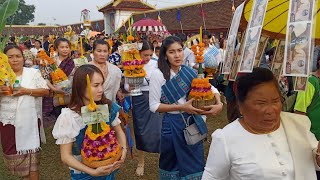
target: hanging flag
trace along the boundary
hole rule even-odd
[[[205,16],[204,10],[202,4],[201,5],[201,17],[204,18]]]
[[[205,15],[202,3],[201,5],[201,15],[203,22],[204,29],[206,30],[206,24],[205,19]]]
[[[162,21],[160,15],[160,11],[158,14],[158,22],[162,23]]]
[[[177,15],[177,21],[180,22],[181,22],[181,14],[179,9],[178,8]]]

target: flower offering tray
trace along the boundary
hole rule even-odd
[[[117,153],[116,151],[116,156],[110,158],[105,160],[97,161],[92,161],[90,162],[83,158],[82,162],[89,167],[93,168],[97,168],[103,166],[111,165],[112,164],[120,159],[122,154],[122,150],[120,149]]]
[[[203,107],[213,105],[216,103],[215,99],[211,99],[209,100],[195,100],[192,102],[192,106],[198,109],[207,110],[207,109]]]

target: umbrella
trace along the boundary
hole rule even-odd
[[[138,21],[133,24],[132,27],[133,30],[138,32],[139,33],[155,32],[159,32],[168,33],[166,26],[164,25],[160,22],[156,20],[148,18],[144,18],[144,19]]]
[[[289,8],[289,0],[269,0],[265,18],[263,26],[263,31],[262,33],[276,39],[285,39],[285,38],[287,23]],[[315,24],[316,28],[315,37],[313,38],[316,38],[316,43],[319,44],[320,42],[320,1],[318,0],[314,6],[318,7],[314,10],[314,19],[313,23]],[[244,11],[244,15],[243,19],[246,23],[246,25],[249,20],[253,4],[253,0],[248,0],[245,5]]]
[[[101,33],[97,31],[90,31],[90,33],[89,33],[91,37],[95,37],[97,35]]]

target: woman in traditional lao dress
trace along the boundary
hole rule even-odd
[[[23,51],[17,45],[9,45],[4,49],[4,53],[8,56],[8,60],[10,65],[17,77],[21,86],[20,88],[14,89],[14,92],[12,96],[2,96],[0,92],[0,129],[2,150],[3,152],[4,163],[6,167],[12,174],[28,179],[35,180],[39,179],[40,149],[40,140],[45,143],[45,137],[42,122],[41,97],[49,95],[49,89],[46,82],[42,77],[40,71],[36,69],[23,67],[24,63]],[[4,91],[6,87],[0,87]]]
[[[209,111],[203,111],[192,106],[193,99],[189,100],[188,101],[187,96],[191,88],[192,79],[197,78],[197,73],[192,69],[186,66],[182,65],[183,59],[183,45],[180,39],[174,36],[170,36],[163,41],[160,52],[160,57],[158,61],[158,68],[152,73],[150,81],[150,91],[149,98],[150,110],[153,112],[161,112],[165,113],[162,121],[162,125],[160,143],[160,160],[159,164],[160,170],[160,179],[201,179],[205,164],[204,157],[204,152],[203,145],[201,141],[193,145],[187,145],[183,132],[186,127],[183,119],[189,119],[190,125],[195,123],[202,135],[208,131],[204,120],[204,117],[197,114],[217,115],[222,109],[223,105],[220,100],[220,95],[217,89],[212,87],[217,104],[205,107]]]

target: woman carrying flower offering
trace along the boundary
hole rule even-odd
[[[120,88],[121,77],[122,73],[120,69],[116,66],[108,62],[109,52],[110,48],[108,43],[106,41],[102,40],[96,40],[93,45],[93,53],[94,59],[89,63],[94,65],[99,68],[102,72],[105,79],[104,86],[103,84],[104,89],[104,93],[108,99],[109,99],[113,102],[116,102],[116,95],[118,91]]]
[[[210,32],[206,31],[205,30],[202,34],[202,38],[203,42],[198,45],[202,45],[204,49],[203,50],[203,56],[204,60],[203,67],[205,67],[206,71],[210,77],[211,79],[213,75],[218,68],[218,66],[222,61],[221,54],[219,50],[214,46],[210,45],[210,40],[212,36]]]
[[[201,179],[205,164],[204,157],[204,151],[202,141],[199,142],[193,145],[188,145],[183,135],[183,131],[186,127],[183,119],[189,119],[190,125],[195,124],[198,128],[201,134],[207,133],[206,125],[204,120],[205,116],[201,116],[198,114],[209,115],[217,115],[222,109],[222,105],[219,93],[216,88],[211,87],[218,105],[206,106],[207,111],[196,108],[192,106],[192,101],[195,99],[186,100],[191,89],[191,83],[193,79],[197,77],[197,73],[192,69],[186,66],[182,65],[183,59],[183,45],[180,39],[174,36],[170,36],[163,41],[160,52],[160,56],[158,62],[158,68],[153,72],[150,81],[150,92],[149,97],[150,111],[155,112],[161,112],[165,113],[162,121],[162,125],[160,143],[160,160],[159,164],[160,170],[160,179],[168,179],[169,176],[172,179]]]
[[[159,153],[160,147],[161,116],[158,112],[154,113],[149,110],[149,84],[152,72],[156,70],[158,65],[157,61],[151,60],[153,53],[153,44],[147,41],[143,41],[142,49],[139,51],[141,58],[145,63],[143,68],[146,73],[146,76],[141,87],[142,95],[138,96],[132,96],[132,106],[133,124],[135,137],[136,147],[138,151],[138,165],[136,171],[136,176],[142,176],[144,173],[144,152]],[[126,85],[128,91],[131,87],[127,83]]]
[[[57,104],[55,108],[54,106],[53,99],[52,97],[48,97],[44,98],[43,103],[43,113],[45,117],[49,117],[54,114],[55,118],[59,116],[61,112],[61,109],[67,105],[68,105],[69,101],[70,95],[64,94],[67,93],[60,88],[56,86],[54,86],[55,82],[52,81],[56,79],[62,79],[59,77],[64,75],[68,76],[63,78],[72,79],[72,73],[75,67],[74,62],[70,56],[71,51],[70,48],[70,43],[67,39],[63,38],[59,38],[54,41],[54,48],[57,52],[58,55],[54,60],[55,65],[60,69],[57,70],[61,72],[51,73],[52,71],[45,72],[42,74],[49,73],[49,75],[45,76],[46,79],[51,91],[53,91],[55,97],[58,103]],[[53,58],[52,56],[51,59]]]
[[[23,67],[24,63],[23,51],[17,45],[9,45],[4,49],[4,53],[8,56],[8,61],[12,69],[16,75],[16,83],[18,80],[21,87],[13,88],[13,94],[9,96],[4,96],[0,91],[0,129],[2,150],[3,152],[4,163],[7,169],[13,174],[21,177],[25,179],[38,180],[39,178],[40,145],[40,141],[45,142],[45,137],[42,124],[41,97],[49,95],[49,89],[46,82],[42,77],[40,72],[36,69]],[[3,90],[10,87],[0,87]]]
[[[106,98],[104,94],[104,77],[101,71],[95,65],[83,65],[78,68],[74,75],[72,90],[72,94],[70,104],[70,108],[64,108],[55,125],[52,133],[55,139],[57,139],[56,144],[60,145],[61,160],[70,167],[71,178],[75,179],[110,180],[114,179],[116,171],[121,166],[125,159],[127,150],[126,145],[126,140],[125,135],[121,128],[120,124],[119,113],[120,107]],[[86,105],[90,111],[96,109],[100,105],[104,105],[104,103],[108,105],[110,115],[109,118],[101,119],[102,115],[97,118],[103,121],[97,124],[91,124],[87,125],[81,110]],[[108,160],[116,156],[117,152],[121,152],[120,159],[112,164],[100,166],[100,161]],[[87,74],[91,82],[87,83]],[[90,88],[86,85],[90,83]]]

